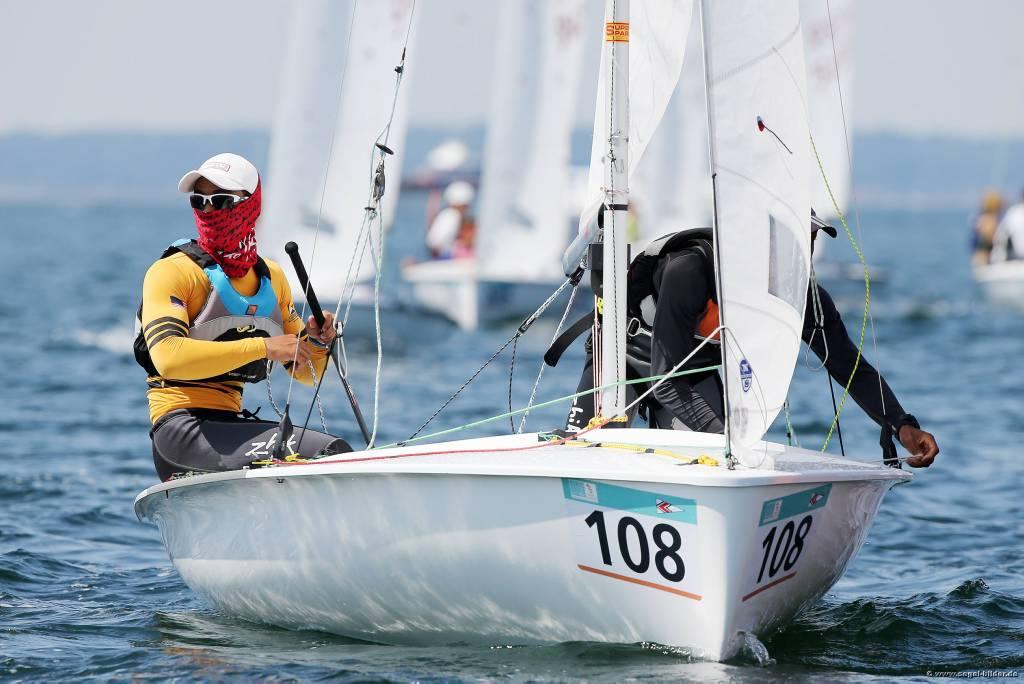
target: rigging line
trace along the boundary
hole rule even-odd
[[[484,362],[468,379],[408,438],[396,444],[401,445],[406,444],[415,439],[417,435],[439,415],[450,403],[456,399],[463,390],[478,377],[481,372],[515,340],[522,334],[517,330],[513,336],[509,339]]]
[[[343,290],[343,297],[339,300],[335,316],[339,315],[343,302],[345,306],[344,323],[348,320],[357,285],[359,269],[355,264],[362,264],[368,246],[375,264],[374,287],[374,316],[377,359],[375,370],[374,397],[374,417],[369,446],[373,446],[379,426],[379,408],[383,353],[381,328],[380,295],[384,253],[384,224],[380,201],[385,190],[385,169],[387,156],[393,153],[387,145],[397,106],[398,99],[404,74],[407,48],[415,13],[415,0],[411,8],[399,64],[394,70],[396,74],[391,109],[385,126],[377,136],[371,149],[370,159],[368,196],[354,252],[350,261]],[[376,221],[378,235],[378,246],[373,243],[373,229]]]
[[[515,365],[516,353],[518,342],[518,335],[513,343],[510,367],[508,389],[508,399],[509,417],[512,434],[516,433],[515,425],[512,414],[512,397],[514,370]]]
[[[385,147],[388,140],[396,109],[399,90],[404,74],[407,49],[417,5],[414,0],[411,8],[399,64],[396,68],[396,78],[391,109],[387,122],[381,132],[377,135],[371,148],[369,173],[370,177],[370,195],[359,231],[355,248],[346,273],[342,299],[339,300],[335,313],[336,318],[340,313],[344,301],[345,305],[345,315],[343,320],[347,322],[350,313],[352,300],[354,296],[359,271],[353,276],[352,271],[355,264],[361,264],[365,255],[366,245],[363,241],[364,234],[369,238],[369,225],[374,217],[370,209],[374,204],[372,200],[374,188],[375,162],[379,149],[377,145],[384,136]],[[371,256],[377,255],[371,244]],[[380,152],[382,162],[384,153]]]
[[[835,69],[837,89],[843,123],[844,138],[847,155],[847,162],[850,181],[850,191],[856,228],[859,241],[863,245],[864,241],[859,212],[859,208],[854,189],[853,181],[852,147],[850,141],[846,110],[839,71],[838,58],[835,42],[834,29],[831,14],[830,1],[826,0],[826,5]],[[868,307],[868,316],[870,327],[873,351],[876,369],[878,371],[879,391],[883,415],[886,413],[885,400],[885,395],[882,382],[881,358],[878,352],[875,326],[873,315]]]
[[[815,145],[813,136],[809,136],[812,148],[827,191],[846,234],[854,249],[863,268],[865,287],[865,298],[856,357],[851,372],[821,451],[825,451],[836,428],[840,414],[844,406],[861,359],[870,306],[870,282],[868,270],[864,256],[847,223],[845,217],[839,208],[824,170],[823,163]]]
[[[591,420],[598,421],[593,428],[588,428],[577,433],[578,436],[593,429],[597,429],[620,417],[628,418],[630,412],[659,387],[670,378],[675,377],[677,372],[697,354],[705,345],[709,344],[714,335],[729,330],[725,326],[719,325],[710,335],[699,344],[685,357],[674,366],[655,383],[617,414],[603,418],[596,416]],[[699,370],[719,369],[719,365]],[[630,384],[630,381],[623,381],[622,384]],[[728,450],[728,440],[726,440],[726,447]],[[726,336],[722,333],[721,337]]]
[[[834,388],[831,376],[826,376],[830,390],[833,408],[833,410],[837,417],[836,422],[836,429],[841,451],[841,455],[845,457],[845,449],[842,436],[841,428],[841,424],[838,418],[838,409],[837,411]]]
[[[542,360],[538,374],[533,385],[528,403],[524,412],[518,429],[518,434],[524,431],[527,418],[535,400],[538,387],[545,370],[546,365]],[[569,299],[565,310],[556,328],[549,347],[554,344],[558,338],[572,308],[579,287],[577,283],[571,291]]]
[[[557,288],[516,330],[512,338],[508,340],[497,350],[491,356],[471,377],[467,380],[407,439],[399,444],[405,444],[415,439],[417,435],[439,415],[469,384],[473,382],[480,373],[515,340],[523,335],[526,331],[572,281],[572,279],[568,279]],[[502,414],[501,418],[506,417]]]
[[[335,139],[337,134],[337,126],[333,126],[330,143],[328,147],[328,156],[320,192],[320,200],[314,230],[313,242],[309,262],[309,278],[304,293],[301,318],[304,327],[306,323],[306,314],[308,303],[308,293],[315,268],[315,257],[321,221],[326,194],[326,190]],[[346,58],[343,66],[338,90],[336,110],[340,110],[340,105],[344,92],[344,87],[350,60]],[[350,14],[347,36],[350,44],[354,23],[355,11],[357,2],[353,2]],[[287,407],[291,397],[295,376],[290,374],[285,405]],[[292,366],[293,370],[297,366],[298,344],[293,354]]]
[[[812,257],[810,265],[810,287],[812,302],[812,309],[814,317],[814,329],[805,347],[804,356],[804,366],[814,372],[820,371],[826,366],[829,356],[828,338],[824,333],[824,314],[819,291]],[[825,351],[824,357],[816,368],[809,365],[808,361],[812,343],[820,331]]]
[[[799,441],[795,433],[795,430],[791,422],[790,405],[788,396],[784,402],[784,407],[787,432],[787,439],[789,446],[795,446],[799,447]]]
[[[527,407],[515,410],[509,413],[505,413],[489,417],[451,428],[375,448],[382,449],[404,446],[412,442],[417,442],[462,431],[507,418],[507,417],[522,414],[534,409],[544,408],[594,394],[618,385],[630,385],[648,382],[662,378],[672,378],[718,370],[721,366],[717,365],[679,371],[673,373],[636,379],[622,380],[616,383],[611,383],[568,395],[559,397],[537,404],[531,408]]]
[[[396,70],[396,79],[391,111],[385,130],[383,144],[378,143],[374,146],[380,153],[378,166],[371,185],[370,196],[374,198],[372,223],[374,217],[377,221],[379,248],[375,251],[372,239],[372,227],[367,239],[372,255],[376,252],[376,270],[374,282],[374,312],[377,355],[374,388],[374,417],[371,435],[368,447],[372,448],[378,432],[380,411],[379,407],[383,357],[380,295],[385,245],[384,234],[384,220],[380,202],[386,187],[385,163],[388,155],[386,151],[392,125],[396,110],[400,87],[404,76],[406,51],[415,11],[415,1],[410,15],[400,63]],[[381,186],[377,183],[380,178]]]
[[[294,451],[297,455],[301,453],[301,444],[307,429],[309,420],[310,420],[314,403],[319,407],[321,422],[324,432],[327,433],[322,407],[319,400],[319,394],[323,381],[327,375],[327,369],[325,366],[325,372],[318,377],[316,375],[315,370],[311,362],[307,362],[314,380],[314,395],[307,412],[297,444]]]

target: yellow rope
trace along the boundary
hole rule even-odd
[[[718,459],[703,454],[696,458],[683,457],[671,450],[632,444],[602,441],[597,442],[574,438],[561,444],[561,446],[572,446],[584,448],[607,448],[627,451],[642,454],[650,454],[670,457],[683,462],[687,465],[699,464],[714,467],[719,465]]]
[[[839,207],[827,178],[821,158],[814,142],[813,136],[809,136],[812,147],[822,178],[836,214],[840,221],[848,238],[856,253],[864,272],[865,296],[859,340],[857,346],[857,355],[849,378],[847,382],[821,451],[825,452],[838,423],[839,418],[861,358],[870,306],[870,286],[869,273],[865,258],[850,229],[844,216]]]

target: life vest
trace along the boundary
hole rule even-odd
[[[182,239],[175,242],[162,253],[161,260],[181,251],[201,268],[211,283],[210,293],[194,320],[189,321],[188,336],[193,339],[212,341],[231,341],[255,337],[271,337],[283,334],[283,322],[277,297],[272,285],[270,272],[264,260],[259,256],[254,269],[260,281],[256,294],[246,297],[236,291],[222,267],[193,240]],[[254,383],[267,378],[267,363],[261,359],[244,364],[224,374],[198,381],[209,382],[239,381]],[[134,343],[135,359],[151,376],[160,376],[151,359],[142,328],[140,303],[136,324],[137,333]]]
[[[714,293],[712,233],[711,228],[698,228],[671,233],[653,241],[631,261],[628,272],[626,362],[641,376],[650,376],[651,342],[658,289],[660,285],[660,269],[672,255],[688,250],[696,251],[708,263],[709,289]],[[556,366],[564,351],[590,327],[595,312],[591,311],[566,329],[551,345],[543,357],[548,366]],[[715,331],[719,326],[718,305],[712,296],[708,301],[694,334],[697,339],[703,340],[712,335],[710,344],[719,344],[719,334]]]
[[[709,289],[714,294],[712,232],[711,228],[696,228],[668,234],[654,240],[632,260],[628,273],[628,288],[627,311],[630,319],[628,328],[632,338],[639,334],[650,335],[653,329],[654,317],[660,284],[660,271],[671,256],[687,250],[698,253],[710,267],[706,270],[712,279]],[[713,294],[708,300],[693,336],[701,341],[710,338],[712,344],[719,343],[720,335],[716,330],[719,326],[719,310]]]

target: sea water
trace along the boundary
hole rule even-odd
[[[105,678],[419,680],[589,680],[768,679],[814,675],[830,681],[962,671],[1024,671],[1024,532],[1021,445],[1024,441],[1024,317],[986,305],[969,276],[965,220],[961,212],[862,212],[863,238],[870,263],[887,269],[888,281],[871,284],[874,325],[865,330],[865,356],[880,365],[907,411],[914,413],[943,447],[936,465],[888,495],[865,545],[835,589],[788,627],[728,664],[697,662],[685,650],[656,644],[571,643],[539,647],[516,646],[416,648],[375,645],[315,632],[294,632],[248,623],[217,612],[187,588],[172,568],[155,528],[135,520],[133,496],[156,481],[151,459],[143,374],[129,352],[144,270],[170,241],[194,233],[186,205],[175,208],[69,208],[1,207],[3,285],[0,297],[0,413],[4,474],[0,481],[0,680]],[[386,442],[407,437],[510,336],[515,326],[464,334],[435,319],[384,314],[386,338],[380,401],[380,438]],[[426,430],[450,428],[508,410],[511,349],[494,361]],[[832,404],[824,374],[814,358],[800,361],[791,395],[793,427],[802,446],[819,449],[830,424]],[[388,242],[385,293],[398,294],[397,263],[422,254],[424,196],[406,195]],[[524,405],[554,327],[550,320],[536,325],[517,346],[512,387],[513,407]],[[372,420],[375,359],[372,328],[353,325],[348,332],[352,382]],[[879,459],[878,430],[850,400],[842,413],[843,445],[851,457]],[[538,400],[566,395],[575,389],[583,353],[578,343],[542,381]],[[863,282],[828,283],[854,339],[860,338]],[[358,433],[339,387],[332,382],[323,389],[328,428],[358,443]],[[565,405],[531,415],[528,428],[556,428],[564,418]],[[247,404],[273,416],[264,387],[248,391]],[[506,418],[471,434],[502,434],[512,430]],[[830,258],[852,261],[852,248],[837,241]],[[311,393],[296,387],[291,404],[307,409]],[[285,375],[273,378],[275,396],[289,393]],[[778,421],[772,437],[784,441],[784,422]]]

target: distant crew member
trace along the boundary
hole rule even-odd
[[[996,262],[1014,259],[1024,259],[1024,190],[1021,199],[1009,208],[999,223],[993,242],[991,261]]]
[[[989,264],[997,230],[1002,214],[1003,200],[999,193],[993,190],[989,190],[984,194],[980,208],[972,221],[972,264],[977,265]]]
[[[455,181],[447,186],[442,197],[447,206],[438,213],[430,223],[426,236],[426,244],[433,259],[465,258],[473,255],[475,246],[476,230],[475,220],[470,213],[470,207],[475,195],[474,187],[466,181]]]
[[[326,369],[328,347],[336,336],[333,315],[327,312],[322,329],[311,315],[305,329],[293,304],[289,284],[279,264],[258,255],[255,227],[261,211],[261,183],[256,167],[239,155],[218,154],[183,176],[177,187],[189,196],[199,239],[178,240],[148,269],[144,281],[135,348],[136,360],[146,369],[154,463],[161,481],[184,474],[236,469],[272,454],[278,438],[278,423],[259,420],[242,408],[243,385],[266,379],[271,362],[282,363],[301,383],[310,384]],[[301,455],[306,457],[352,450],[344,441],[327,434],[297,428],[282,452],[290,455],[301,443]]]
[[[631,333],[626,352],[633,378],[666,375],[705,339],[712,338],[684,368],[698,368],[718,365],[722,359],[717,334],[719,319],[710,229],[696,229],[672,234],[654,241],[630,263],[627,299]],[[724,408],[722,380],[717,370],[671,378],[656,388],[646,407],[651,427],[718,433],[724,432]],[[878,424],[887,428],[911,454],[906,463],[914,467],[928,467],[940,451],[932,434],[923,431],[915,417],[906,413],[892,391],[867,360],[861,357],[850,387],[850,396]],[[858,355],[833,301],[823,287],[808,287],[802,338],[822,361],[830,375],[845,386]],[[574,400],[567,418],[567,430],[574,432],[585,428],[594,414],[594,399],[591,394]],[[577,392],[593,389],[592,344],[588,338],[586,360]],[[835,238],[836,230],[812,214],[812,237],[822,230]],[[638,394],[630,388],[626,391],[635,399]]]

